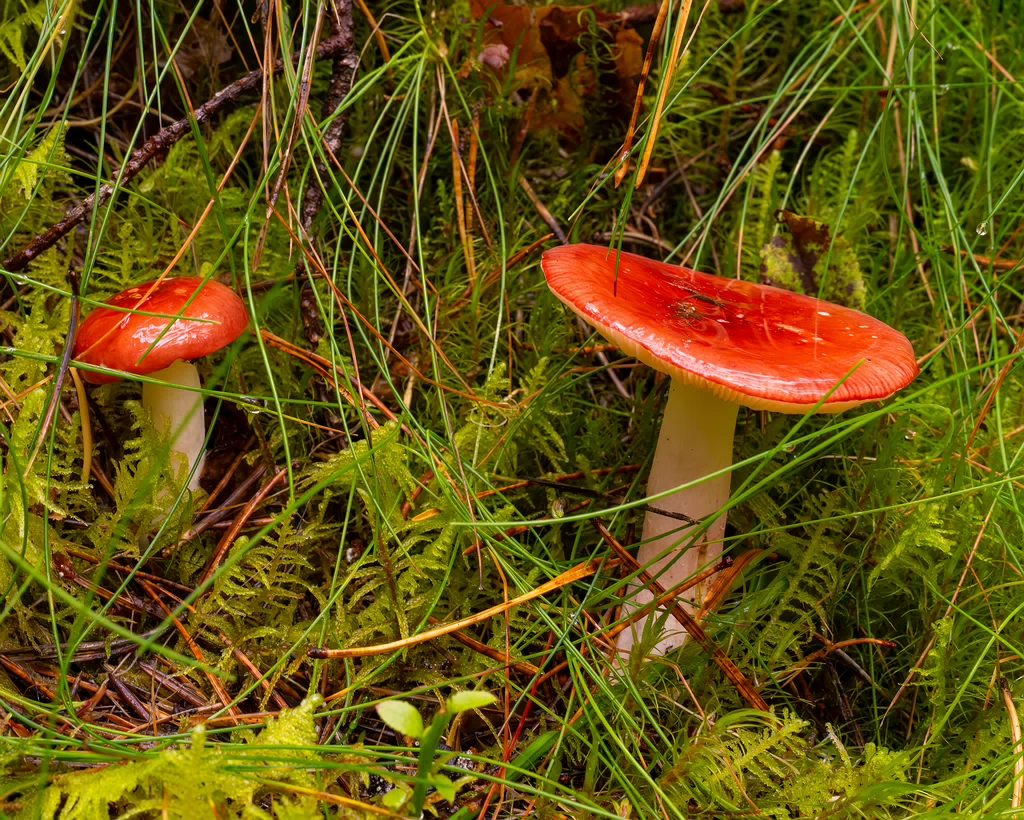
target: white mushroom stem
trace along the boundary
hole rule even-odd
[[[710,391],[673,380],[647,487],[648,498],[731,467],[738,404],[714,396]],[[665,590],[678,585],[717,562],[721,553],[726,521],[725,513],[718,516],[696,544],[691,544],[695,527],[680,520],[648,511],[645,521],[638,559]],[[699,521],[720,512],[729,500],[731,475],[726,473],[651,502],[652,506]],[[662,654],[682,644],[688,634],[676,619],[669,616],[652,654]],[[628,653],[641,637],[649,619],[645,616],[618,635],[619,652]],[[709,585],[706,580],[680,595],[678,599],[692,613],[698,611]],[[634,587],[623,612],[624,616],[655,598],[648,590]],[[662,611],[658,610],[653,617],[661,617]]]
[[[158,380],[163,384],[146,382],[143,387],[142,398],[143,407],[150,411],[155,428],[167,432],[171,442],[170,456],[174,473],[192,475],[187,487],[194,492],[199,489],[199,480],[205,458],[205,422],[199,374],[194,364],[179,360],[167,368],[150,374],[151,378]]]

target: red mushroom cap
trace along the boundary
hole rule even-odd
[[[624,352],[684,383],[704,387],[720,397],[752,408],[791,413],[808,413],[835,388],[818,410],[837,413],[866,402],[887,398],[910,383],[919,372],[912,347],[904,335],[862,312],[777,288],[710,275],[597,246],[575,245],[548,250],[541,262],[551,291],[563,302]]]
[[[74,346],[74,356],[79,362],[134,374],[144,375],[164,369],[177,360],[197,359],[221,349],[238,338],[248,325],[248,315],[244,303],[233,290],[215,281],[189,277],[170,278],[133,287],[108,300],[103,307],[95,309],[81,325]],[[117,381],[117,377],[83,370],[82,376],[90,383],[99,384]]]

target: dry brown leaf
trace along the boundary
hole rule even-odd
[[[187,79],[197,74],[211,71],[221,64],[232,58],[233,51],[223,26],[201,17],[197,17],[186,34],[175,56],[175,63],[182,76]]]
[[[591,100],[611,107],[631,105],[643,62],[643,40],[636,31],[627,27],[619,15],[603,12],[591,6],[560,6],[530,7],[491,3],[487,0],[471,0],[472,14],[483,26],[480,49],[462,68],[459,76],[466,77],[474,71],[486,71],[495,77],[495,90],[538,92],[537,108],[530,122],[531,130],[554,127],[566,134],[579,134],[586,124],[586,108]],[[593,32],[614,45],[610,51],[611,59],[595,66],[581,48],[580,38]]]
[[[639,76],[642,70],[644,54],[643,50],[644,41],[634,29],[619,29],[616,35],[616,48],[615,59],[616,71],[620,79],[627,79],[633,81]]]

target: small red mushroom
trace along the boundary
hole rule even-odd
[[[165,430],[172,439],[171,450],[176,469],[187,469],[190,490],[197,491],[204,460],[205,424],[198,370],[191,361],[215,352],[236,340],[248,326],[248,314],[242,300],[233,290],[215,281],[186,277],[163,279],[127,289],[92,312],[80,327],[73,352],[78,363],[134,375],[148,375],[162,383],[145,383],[141,402],[151,413],[155,427]],[[83,379],[99,385],[120,380],[121,376],[85,369]]]
[[[783,413],[840,412],[867,402],[883,400],[910,384],[919,372],[912,347],[904,335],[862,312],[776,288],[710,275],[597,246],[573,245],[546,251],[541,262],[550,289],[565,304],[627,354],[672,377],[671,387],[647,488],[648,497],[671,493],[655,502],[659,508],[697,520],[713,519],[696,545],[690,525],[681,527],[678,519],[648,512],[638,558],[666,589],[678,585],[719,560],[727,517],[720,512],[729,500],[734,428],[739,405]],[[671,617],[655,650],[659,655],[684,642],[686,631]],[[645,618],[619,635],[618,651],[628,653],[644,629]],[[698,586],[683,595],[696,608],[703,602],[705,590]],[[637,608],[654,599],[648,590],[637,590],[630,599]]]

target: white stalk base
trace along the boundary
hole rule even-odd
[[[144,383],[141,402],[151,414],[155,428],[166,432],[171,440],[170,456],[174,474],[192,475],[188,485],[190,491],[197,492],[205,458],[205,421],[198,369],[190,362],[176,361],[170,367],[150,374],[152,378],[161,380],[167,384]]]
[[[718,398],[706,390],[685,385],[673,380],[647,488],[648,498],[731,467],[738,404]],[[726,514],[719,515],[696,544],[691,544],[693,527],[680,520],[649,512],[645,519],[638,561],[666,590],[687,580],[717,562],[722,551]],[[727,473],[652,502],[652,506],[700,520],[712,515],[724,507],[730,496],[731,475]],[[688,633],[675,618],[669,616],[652,654],[661,655],[683,644]],[[617,651],[628,655],[641,638],[650,616],[644,616],[620,633],[617,640]],[[675,600],[695,614],[704,600],[710,582],[706,580],[681,595]],[[626,617],[637,608],[654,600],[654,595],[646,589],[632,587],[621,616]],[[660,617],[663,611],[659,609],[652,617]]]

